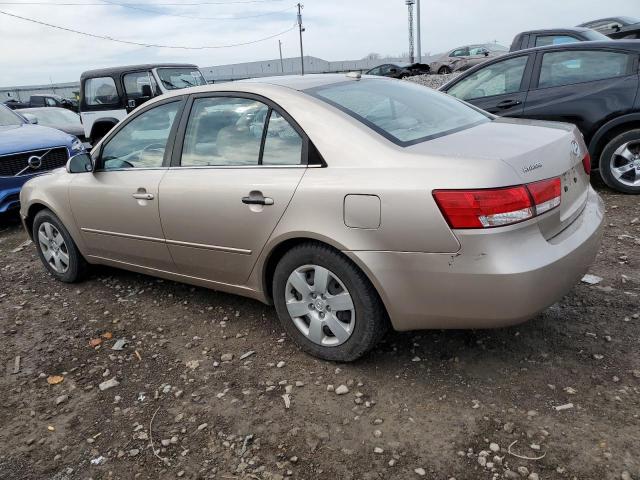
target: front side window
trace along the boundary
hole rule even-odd
[[[47,106],[51,107],[55,107],[57,105],[56,100],[50,97],[47,97],[45,100]]]
[[[99,78],[90,78],[85,81],[85,94],[86,104],[91,106],[102,105],[115,105],[119,103],[119,99],[114,80],[110,77],[103,77]]]
[[[528,59],[528,56],[521,56],[491,64],[477,71],[453,86],[448,92],[452,96],[465,100],[475,99],[498,95],[513,93],[520,91],[522,80]]]
[[[194,86],[205,85],[206,81],[200,71],[194,68],[158,68],[157,73],[160,80],[165,89],[170,90],[180,89]]]
[[[181,103],[177,101],[155,107],[135,117],[116,133],[106,144],[102,149],[101,158],[104,170],[138,168],[155,168],[162,167],[166,147],[173,124]]]
[[[390,82],[374,79],[363,79],[359,81],[351,81],[308,89],[306,92],[330,104],[355,118],[395,143],[404,146],[410,145],[490,121],[486,115],[446,95],[410,82]]]
[[[575,37],[564,35],[542,35],[537,37],[535,45],[536,47],[552,45],[558,45],[578,42],[579,40]]]
[[[149,72],[138,72],[126,74],[123,77],[123,82],[127,98],[135,100],[142,98],[150,98],[153,94],[151,80]]]
[[[540,73],[539,88],[568,85],[617,77],[629,74],[634,60],[629,54],[605,51],[594,51],[572,50],[560,52],[550,52],[544,54]]]
[[[457,57],[468,56],[469,54],[469,49],[467,48],[462,48],[460,49],[454,50],[450,55],[450,57]]]

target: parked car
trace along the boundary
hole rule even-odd
[[[105,264],[247,296],[274,305],[284,328],[304,350],[327,360],[352,361],[372,349],[390,325],[397,330],[494,327],[521,322],[558,300],[578,282],[597,253],[603,224],[603,203],[589,184],[587,147],[574,125],[499,119],[448,96],[414,83],[352,74],[258,79],[173,92],[143,105],[114,128],[91,152],[71,158],[67,170],[28,182],[21,193],[23,221],[47,270],[56,278],[69,283],[80,279],[88,264]]]
[[[494,114],[502,116],[561,121],[574,123],[581,131],[588,146],[594,168],[599,168],[602,178],[610,187],[622,192],[636,194],[640,192],[640,107],[638,61],[640,41],[617,41],[578,43],[532,49],[516,52],[473,69],[443,86],[441,90]]]
[[[84,134],[84,128],[80,120],[80,116],[76,113],[67,109],[55,107],[43,107],[39,108],[27,108],[16,111],[28,120],[31,124],[37,124],[57,129],[69,134],[74,135],[82,141],[86,149],[90,149],[91,147]]]
[[[65,165],[69,157],[85,150],[82,144],[75,136],[48,127],[30,124],[22,117],[6,107],[0,105],[0,213],[5,213],[18,207],[20,189],[25,182],[33,177]]]
[[[640,39],[640,19],[632,17],[623,16],[619,17],[611,17],[587,22],[579,26],[593,29],[613,39]]]
[[[536,47],[552,45],[558,45],[586,41],[605,41],[610,39],[601,33],[589,28],[577,27],[572,28],[550,29],[526,31],[515,36],[510,48],[510,52]]]
[[[498,44],[483,44],[479,45],[474,45],[459,47],[443,54],[429,64],[431,72],[442,74],[449,74],[455,71],[462,71],[484,62],[490,59],[503,55],[508,52],[507,48]]]
[[[93,146],[114,126],[130,112],[153,97],[178,89],[207,84],[197,66],[188,64],[147,64],[126,66],[87,71],[82,73],[80,81],[80,113],[85,130],[85,136]]]
[[[78,111],[78,104],[77,100],[65,98],[59,95],[53,94],[39,94],[35,95],[31,95],[28,106],[33,108],[44,107],[49,107],[64,108],[76,112]]]
[[[429,65],[421,63],[396,63],[394,64],[384,64],[373,68],[366,72],[367,75],[383,76],[400,79],[413,76],[427,74],[431,73]]]
[[[13,110],[18,109],[24,108],[28,108],[30,104],[12,98],[4,101],[3,104],[7,107]]]

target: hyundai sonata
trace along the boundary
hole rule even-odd
[[[351,74],[272,78],[179,90],[145,103],[114,128],[90,153],[71,158],[66,169],[28,181],[21,193],[21,215],[47,271],[65,283],[80,280],[89,264],[103,264],[242,295],[274,305],[284,328],[303,350],[325,359],[350,362],[370,350],[388,329],[477,328],[505,326],[526,320],[564,296],[582,276],[598,251],[603,221],[603,204],[589,184],[589,158],[583,139],[573,125],[497,118],[456,99],[410,82]]]

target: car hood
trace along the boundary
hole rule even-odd
[[[9,154],[22,151],[36,150],[53,147],[62,146],[67,146],[72,140],[70,135],[59,130],[38,125],[27,124],[16,126],[4,126],[0,127],[0,155]]]

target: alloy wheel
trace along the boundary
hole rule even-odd
[[[635,187],[640,185],[640,141],[631,141],[620,146],[614,153],[610,161],[611,173],[617,181],[625,185]]]
[[[354,330],[356,317],[354,304],[351,296],[344,284],[337,275],[326,268],[316,265],[305,265],[298,268],[291,273],[287,281],[285,293],[285,303],[291,319],[300,332],[311,341],[322,346],[337,346],[342,344],[350,338]]]
[[[38,229],[38,242],[44,258],[49,265],[56,273],[63,274],[69,269],[69,251],[63,237],[58,229],[52,224],[48,222],[43,222]]]

